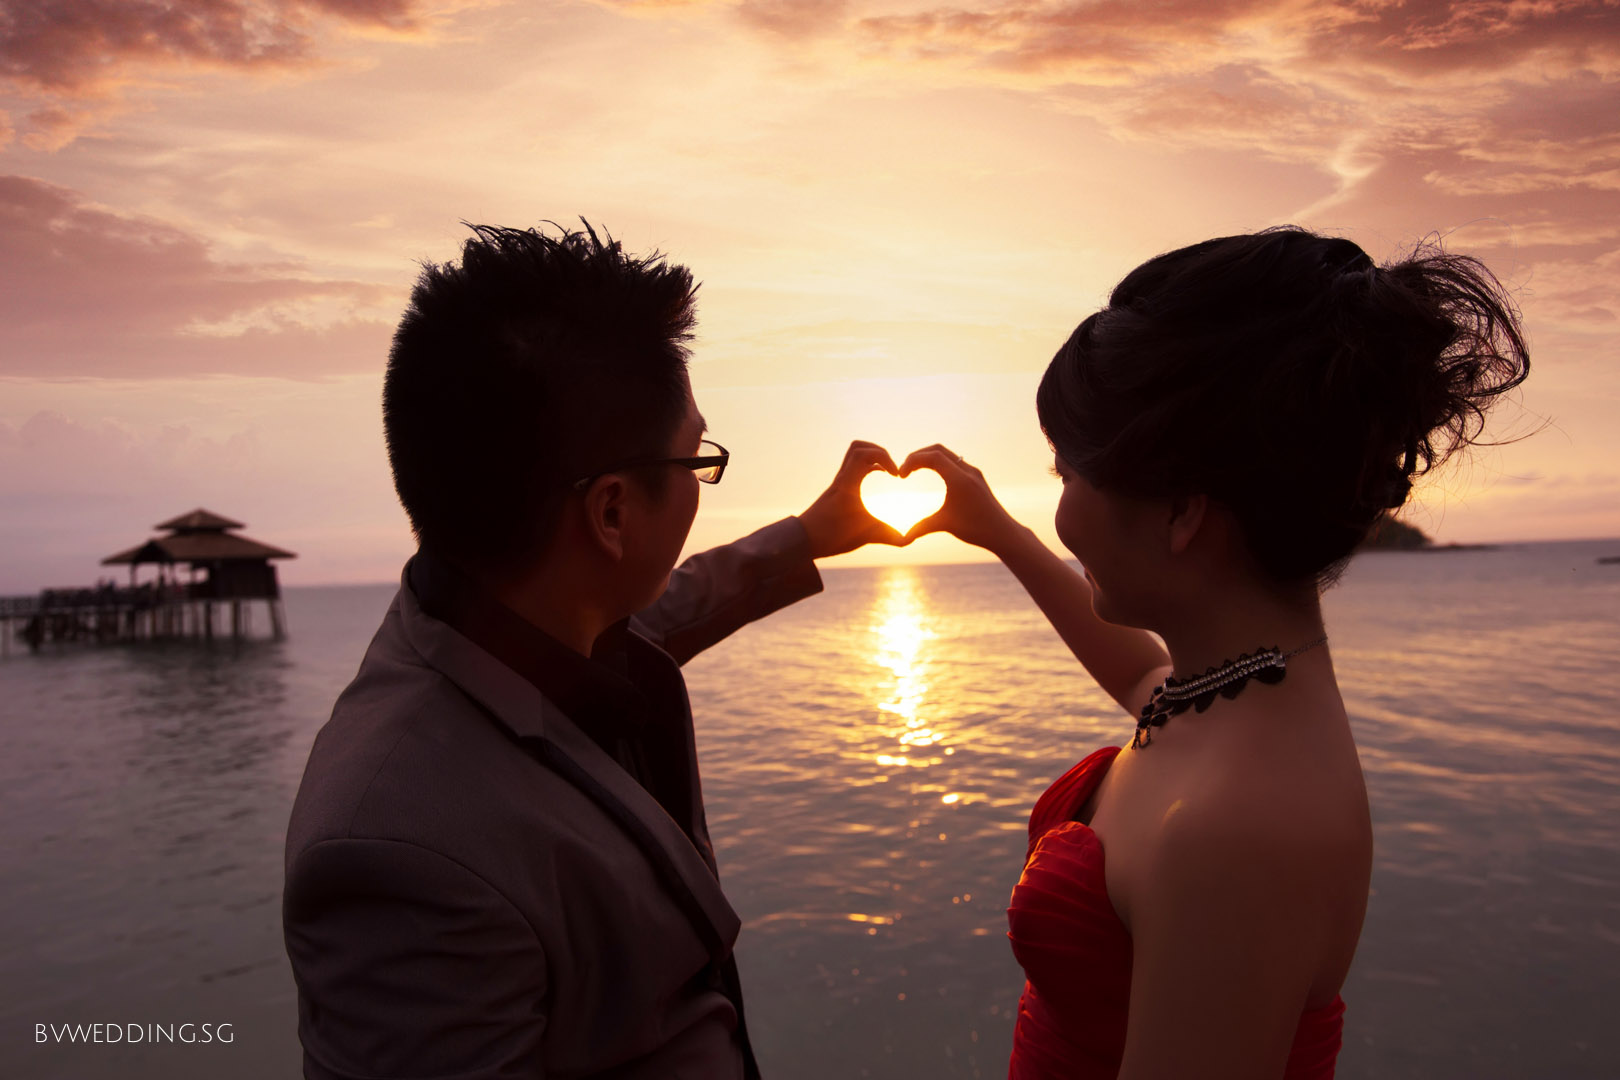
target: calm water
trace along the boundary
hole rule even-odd
[[[1133,724],[1084,675],[1010,576],[995,565],[827,572],[827,591],[742,632],[688,665],[712,828],[728,892],[746,922],[739,951],[758,1054],[769,1078],[1004,1076],[1021,975],[1006,946],[1004,906],[1021,867],[1028,809],[1049,780],[1097,746],[1128,742]],[[1593,561],[1620,548],[1618,541],[1508,546],[1489,551],[1363,555],[1325,602],[1333,651],[1367,776],[1377,838],[1373,890],[1358,957],[1347,984],[1342,1078],[1617,1078],[1620,1065],[1613,1018],[1620,1000],[1620,568]],[[296,1077],[295,998],[279,929],[283,828],[311,741],[355,667],[394,590],[393,586],[288,590],[288,642],[74,648],[0,661],[0,911],[0,1074],[9,1077]],[[230,1044],[35,1046],[36,1023],[229,1023]]]

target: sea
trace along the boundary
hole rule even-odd
[[[724,885],[745,923],[738,949],[751,1032],[767,1079],[1004,1077],[1022,976],[1007,943],[1005,909],[1024,857],[1028,810],[1050,781],[1098,746],[1127,744],[1134,724],[1084,673],[1010,574],[997,564],[825,570],[825,591],[740,631],[687,664],[705,792]],[[1347,1006],[1337,1076],[1351,1080],[1617,1080],[1620,1070],[1620,568],[1620,539],[1359,555],[1323,600],[1334,659],[1368,785],[1376,859],[1361,944],[1342,994]],[[226,1077],[254,1080],[300,1076],[295,992],[279,926],[286,819],[312,742],[388,607],[397,584],[286,589],[287,640],[66,645],[0,659],[0,1077],[18,1080]],[[127,1038],[88,1044],[60,1041],[63,1026],[102,1024]],[[191,1041],[146,1041],[145,1033],[188,1025]]]

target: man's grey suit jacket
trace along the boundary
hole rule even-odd
[[[404,580],[357,672],[314,742],[291,817],[286,848],[284,931],[298,992],[305,1076],[313,1080],[401,1077],[477,1080],[552,1077],[739,1079],[743,1070],[732,1003],[708,974],[729,955],[741,923],[721,890],[704,819],[688,708],[686,740],[696,809],[696,846],[651,794],[529,682],[423,609]],[[682,662],[742,625],[822,589],[801,523],[790,517],[729,545],[696,555],[675,570],[665,595],[630,626]]]

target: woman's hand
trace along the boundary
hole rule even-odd
[[[903,538],[906,543],[933,532],[946,532],[967,543],[984,548],[1001,557],[1013,542],[1027,532],[1004,508],[995,497],[981,471],[944,446],[937,444],[911,453],[901,466],[898,475],[903,479],[919,468],[933,469],[946,484],[946,498],[940,510],[914,525]]]
[[[831,485],[799,518],[809,536],[812,557],[817,559],[848,552],[868,543],[879,543],[900,546],[910,543],[891,526],[871,516],[861,498],[861,485],[867,474],[880,470],[895,476],[896,469],[889,452],[877,444],[858,440],[851,443]]]
[[[1035,534],[1012,518],[995,498],[980,471],[943,446],[935,445],[909,455],[898,473],[903,477],[920,468],[932,468],[944,479],[948,494],[939,512],[915,525],[905,537],[906,542],[931,532],[944,531],[995,554],[1024,586],[1069,648],[1096,681],[1135,720],[1151,689],[1169,675],[1169,658],[1162,645],[1146,630],[1107,623],[1094,612],[1091,587],[1082,575],[1052,552]]]

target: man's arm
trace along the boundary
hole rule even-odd
[[[740,540],[690,557],[672,572],[668,588],[655,603],[632,618],[632,629],[658,644],[681,664],[746,624],[820,591],[823,586],[813,560],[847,552],[872,541],[900,545],[903,538],[891,527],[870,516],[860,499],[860,484],[867,474],[880,469],[894,474],[896,467],[887,452],[874,444],[858,441],[850,445],[832,485],[803,514],[777,522]]]
[[[286,945],[300,996],[300,1031],[306,1080],[354,1080],[399,1077],[469,1080],[538,1080],[544,1076],[542,1053],[547,983],[545,957],[532,926],[508,900],[476,874],[436,851],[400,841],[334,838],[311,845],[288,865],[283,913]]]
[[[788,517],[734,542],[691,556],[672,572],[666,590],[654,604],[631,618],[632,628],[664,649],[682,664],[744,625],[822,590],[822,580],[812,558],[810,541],[800,518]]]

